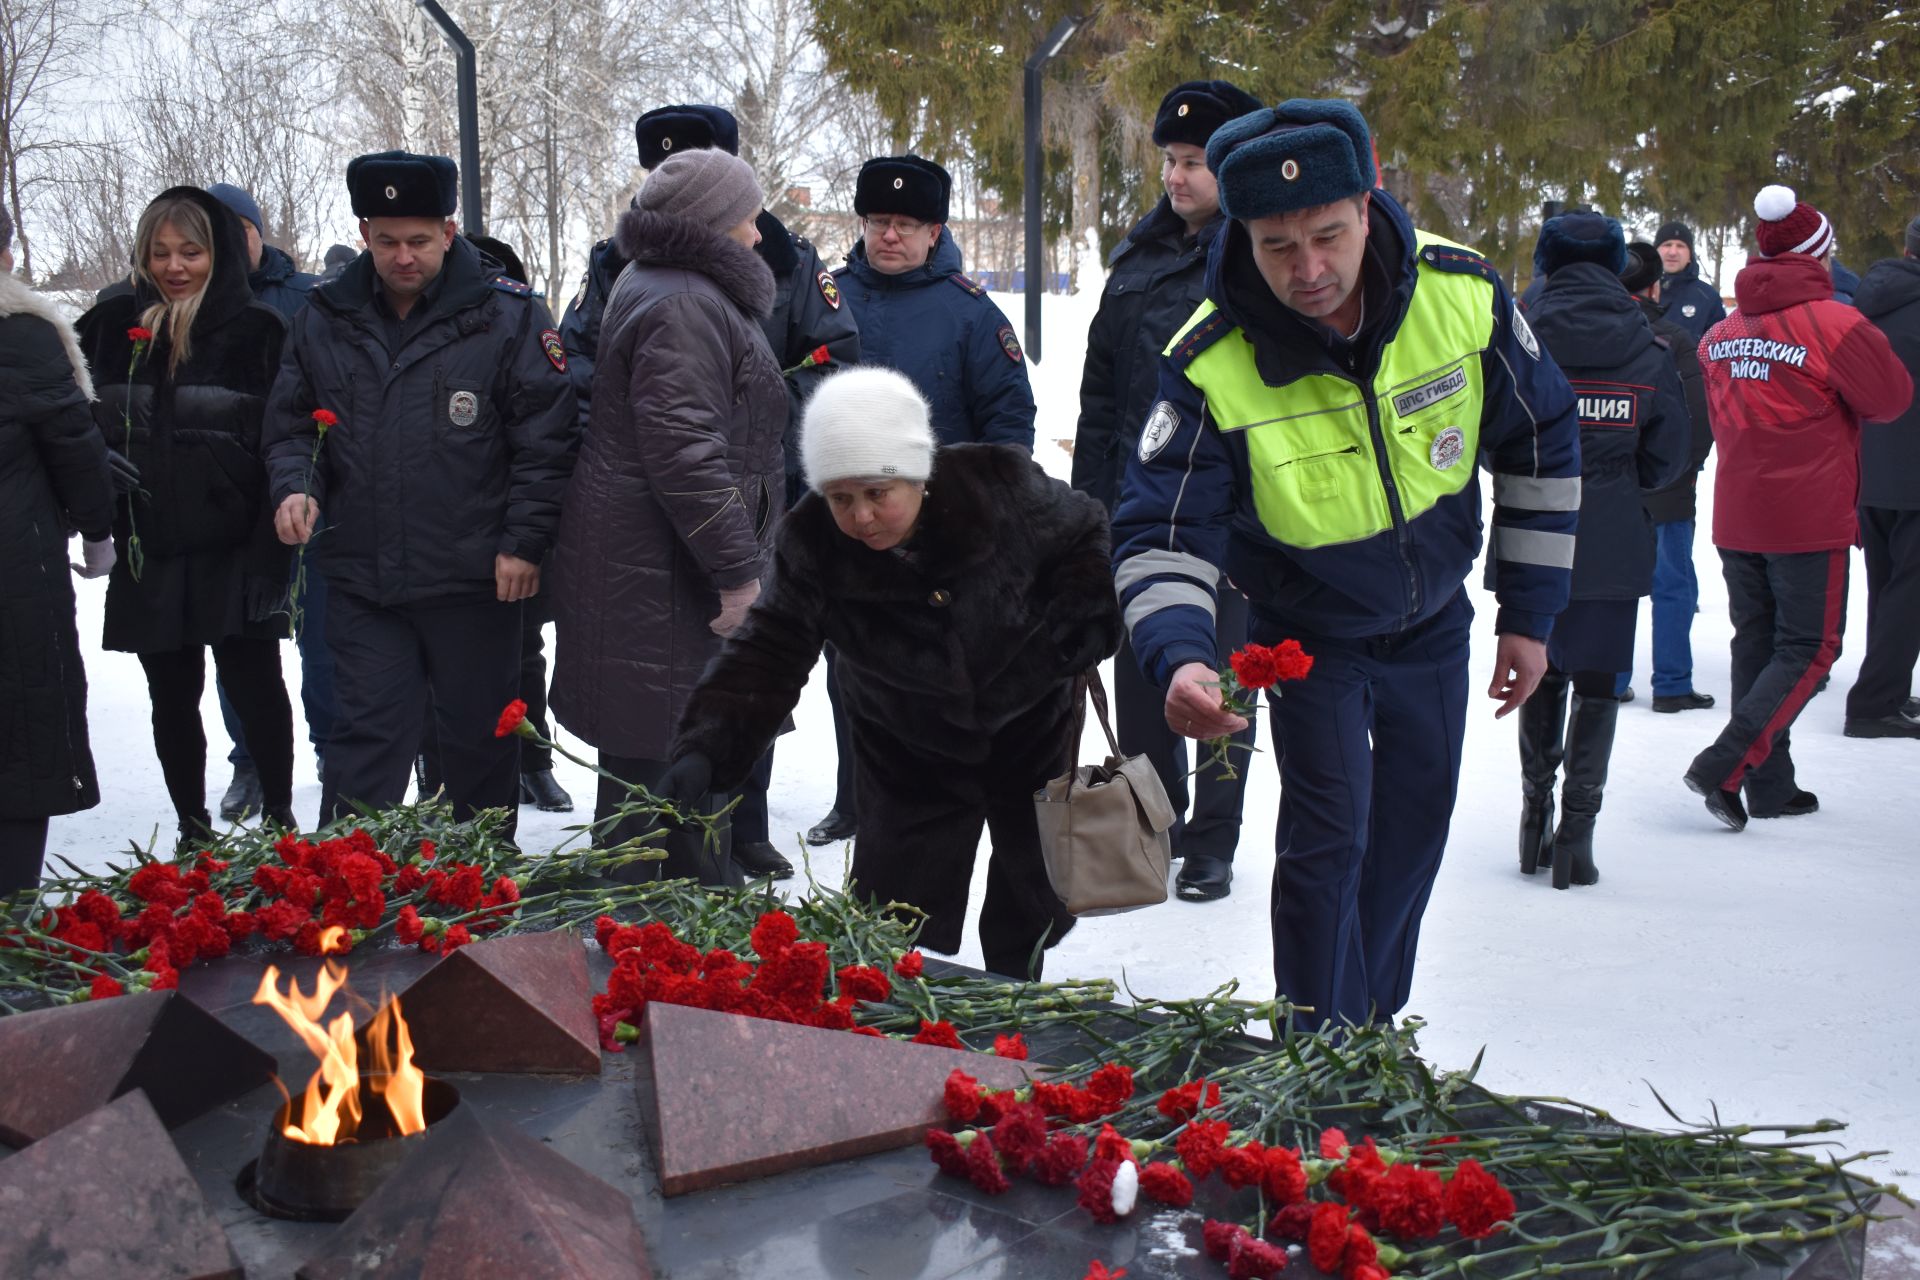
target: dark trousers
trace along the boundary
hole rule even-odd
[[[292,799],[292,710],[281,672],[278,640],[231,636],[211,646],[218,676],[229,690],[260,780],[264,804],[267,809],[285,809]],[[150,692],[154,741],[167,789],[180,821],[203,821],[206,816],[206,742],[199,709],[205,678],[205,647],[196,645],[164,652],[139,654]]]
[[[538,595],[522,603],[522,640],[520,673],[516,696],[527,704],[526,720],[543,739],[552,740],[552,733],[547,714],[547,669],[544,654],[543,624],[552,619],[550,602],[535,608],[535,602],[549,602],[549,597]],[[443,778],[438,743],[438,730],[429,691],[423,706],[422,732],[419,753],[423,761],[427,795],[440,787]],[[552,749],[523,737],[520,741],[519,767],[521,774],[552,769]]]
[[[1840,550],[1776,554],[1720,550],[1734,632],[1731,648],[1732,715],[1716,741],[1695,758],[1688,773],[1698,781],[1725,791],[1745,786],[1751,811],[1773,813],[1792,798],[1797,787],[1790,751],[1790,728],[1839,654],[1844,624],[1849,552]]]
[[[1114,697],[1118,739],[1123,754],[1145,754],[1159,775],[1177,818],[1171,834],[1174,857],[1207,856],[1231,862],[1239,838],[1246,784],[1257,727],[1252,722],[1244,732],[1234,736],[1230,757],[1238,774],[1230,779],[1219,765],[1202,763],[1192,789],[1192,815],[1187,817],[1189,798],[1188,739],[1175,733],[1165,722],[1165,691],[1152,683],[1140,669],[1129,641],[1124,638],[1114,666]],[[1222,660],[1247,642],[1247,604],[1244,596],[1224,583],[1219,592],[1215,642]]]
[[[0,898],[37,885],[40,879],[49,827],[49,819],[41,818],[0,819]]]
[[[518,695],[522,632],[522,606],[487,600],[382,607],[337,589],[330,599],[327,640],[333,654],[338,715],[323,784],[321,821],[351,813],[353,801],[383,810],[403,802],[428,709],[434,722],[445,790],[457,821],[481,809],[499,807],[507,809],[506,835],[512,836],[517,820],[519,736],[494,737],[500,711]]]
[[[323,575],[309,567],[302,599],[302,628],[297,640],[301,671],[301,700],[310,743],[323,767],[334,718],[333,662],[324,637],[328,585]],[[216,678],[216,688],[224,726],[232,745],[227,758],[236,769],[254,768],[245,740],[244,730],[224,684]]]
[[[857,821],[858,809],[857,773],[849,725],[842,706],[837,676],[836,653],[834,646],[828,645],[823,647],[826,664],[826,690],[831,707],[837,756],[835,797],[832,807],[844,818]]]
[[[1316,1011],[1297,1020],[1308,1027],[1336,1019],[1360,1024],[1398,1012],[1408,999],[1421,920],[1444,850],[1458,783],[1466,713],[1471,606],[1463,590],[1426,623],[1397,636],[1350,640],[1296,636],[1316,660],[1310,679],[1276,687],[1269,700],[1282,782],[1272,903],[1275,974],[1279,993]],[[1255,618],[1253,638],[1265,644],[1288,638]]]
[[[731,828],[734,840],[743,843],[769,843],[768,789],[771,781],[774,751],[774,746],[770,745],[741,785],[738,794],[740,802],[733,811]]]
[[[1859,675],[1847,698],[1847,718],[1876,719],[1897,713],[1912,694],[1914,665],[1920,660],[1920,510],[1862,507],[1859,513],[1866,565],[1868,634]]]
[[[732,828],[724,826],[716,833],[717,843],[709,842],[700,828],[668,832],[664,838],[651,842],[668,852],[665,861],[633,862],[617,872],[616,877],[633,884],[648,880],[690,878],[707,885],[739,886],[744,880],[731,863]],[[669,761],[619,756],[600,752],[600,767],[621,781],[654,790],[669,766]],[[596,837],[596,847],[610,848],[658,829],[658,824],[640,816],[627,817]],[[627,789],[604,777],[599,780],[594,817],[596,824],[610,820],[628,798]],[[694,806],[701,812],[714,812],[724,807],[730,797],[723,793],[712,792]]]
[[[892,737],[894,727],[910,734],[912,726],[857,726],[854,750],[863,807],[850,870],[851,892],[883,903],[902,902],[927,912],[919,941],[929,949],[952,954],[960,945],[974,861],[984,827],[992,839],[986,889],[978,926],[986,970],[1003,976],[1038,979],[1043,968],[1036,949],[1056,943],[1074,923],[1053,891],[1042,856],[1032,794],[1068,767],[1072,703],[1065,688],[996,732],[979,764],[926,758],[909,739]]]

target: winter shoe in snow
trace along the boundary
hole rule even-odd
[[[219,811],[222,821],[239,822],[261,810],[263,802],[262,787],[257,771],[251,763],[236,765],[231,782],[221,799]]]
[[[776,879],[790,878],[794,873],[791,865],[772,843],[765,841],[737,842],[732,846],[732,860],[747,878],[757,879],[770,876]]]
[[[835,807],[829,814],[807,832],[805,838],[807,844],[819,846],[853,838],[857,833],[857,824],[854,819],[842,815]]]
[[[1232,863],[1222,859],[1206,855],[1195,854],[1186,858],[1176,879],[1175,889],[1178,897],[1187,901],[1208,901],[1220,899],[1229,895],[1232,878]]]
[[[1706,808],[1713,816],[1735,832],[1742,831],[1747,824],[1748,816],[1738,790],[1724,790],[1698,778],[1690,771],[1683,779],[1688,788],[1705,799]]]
[[[1751,818],[1768,819],[1809,815],[1817,811],[1819,806],[1818,796],[1805,790],[1796,789],[1793,795],[1778,809],[1764,811],[1757,806],[1750,808],[1749,813]]]
[[[1854,738],[1920,738],[1920,719],[1912,718],[1900,711],[1885,716],[1870,718],[1847,718],[1844,723],[1843,736]]]
[[[1698,709],[1709,709],[1715,705],[1715,700],[1711,695],[1690,691],[1684,694],[1672,695],[1655,695],[1652,704],[1652,710],[1659,713],[1669,714]]]
[[[1601,808],[1620,705],[1617,700],[1584,698],[1575,694],[1567,725],[1560,822],[1552,843],[1552,884],[1558,890],[1572,885],[1592,885],[1599,881],[1592,848],[1594,825]]]
[[[174,849],[175,861],[188,857],[208,847],[215,839],[209,815],[203,810],[197,814],[182,818],[178,822],[176,843]]]
[[[532,804],[539,810],[545,812],[572,812],[573,801],[570,795],[560,786],[551,769],[523,771],[520,786],[520,804]]]
[[[1553,811],[1555,776],[1563,756],[1569,680],[1563,675],[1549,673],[1519,710],[1519,736],[1523,789],[1523,805],[1519,841],[1520,868],[1523,874],[1533,875],[1542,859],[1549,859],[1553,836]]]

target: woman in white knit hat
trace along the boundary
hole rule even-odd
[[[732,785],[750,769],[795,703],[825,642],[835,645],[862,806],[850,877],[860,895],[912,905],[927,913],[920,944],[949,954],[959,949],[974,856],[984,824],[993,843],[979,930],[987,969],[1013,977],[1039,976],[1039,945],[1056,942],[1073,923],[1050,888],[1039,848],[1032,793],[1067,768],[1076,676],[1114,652],[1122,634],[1104,513],[1098,502],[1049,477],[1017,446],[968,443],[936,449],[926,402],[907,377],[888,369],[862,366],[829,377],[807,404],[799,447],[809,491],[779,528],[770,583],[688,700],[658,792],[676,802]]]

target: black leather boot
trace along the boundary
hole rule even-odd
[[[1599,880],[1593,853],[1593,828],[1601,808],[1620,704],[1612,699],[1591,699],[1574,695],[1567,728],[1561,820],[1552,845],[1553,886],[1559,890],[1574,885],[1593,885]]]
[[[177,827],[178,834],[174,850],[174,860],[190,857],[211,845],[216,838],[213,830],[211,818],[204,809],[195,814],[180,818]]]
[[[232,779],[221,800],[219,810],[221,820],[231,823],[239,822],[261,811],[263,803],[262,784],[255,768],[250,762],[235,766]]]
[[[545,812],[571,812],[573,808],[573,799],[560,785],[551,769],[529,770],[522,773],[520,785],[520,804],[532,803],[538,810]]]
[[[1541,861],[1548,858],[1554,835],[1553,816],[1555,775],[1562,761],[1567,707],[1568,678],[1563,674],[1549,672],[1520,709],[1519,738],[1523,785],[1523,806],[1519,842],[1520,868],[1523,874],[1533,875]]]

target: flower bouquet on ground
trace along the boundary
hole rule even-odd
[[[1218,671],[1223,710],[1251,719],[1258,709],[1259,694],[1272,690],[1280,683],[1305,679],[1312,669],[1314,659],[1292,638],[1273,646],[1250,643],[1231,654],[1227,665]],[[1205,740],[1210,750],[1208,761],[1219,765],[1222,778],[1236,779],[1239,774],[1230,754],[1233,749],[1254,750],[1251,746],[1241,748],[1228,735]]]

